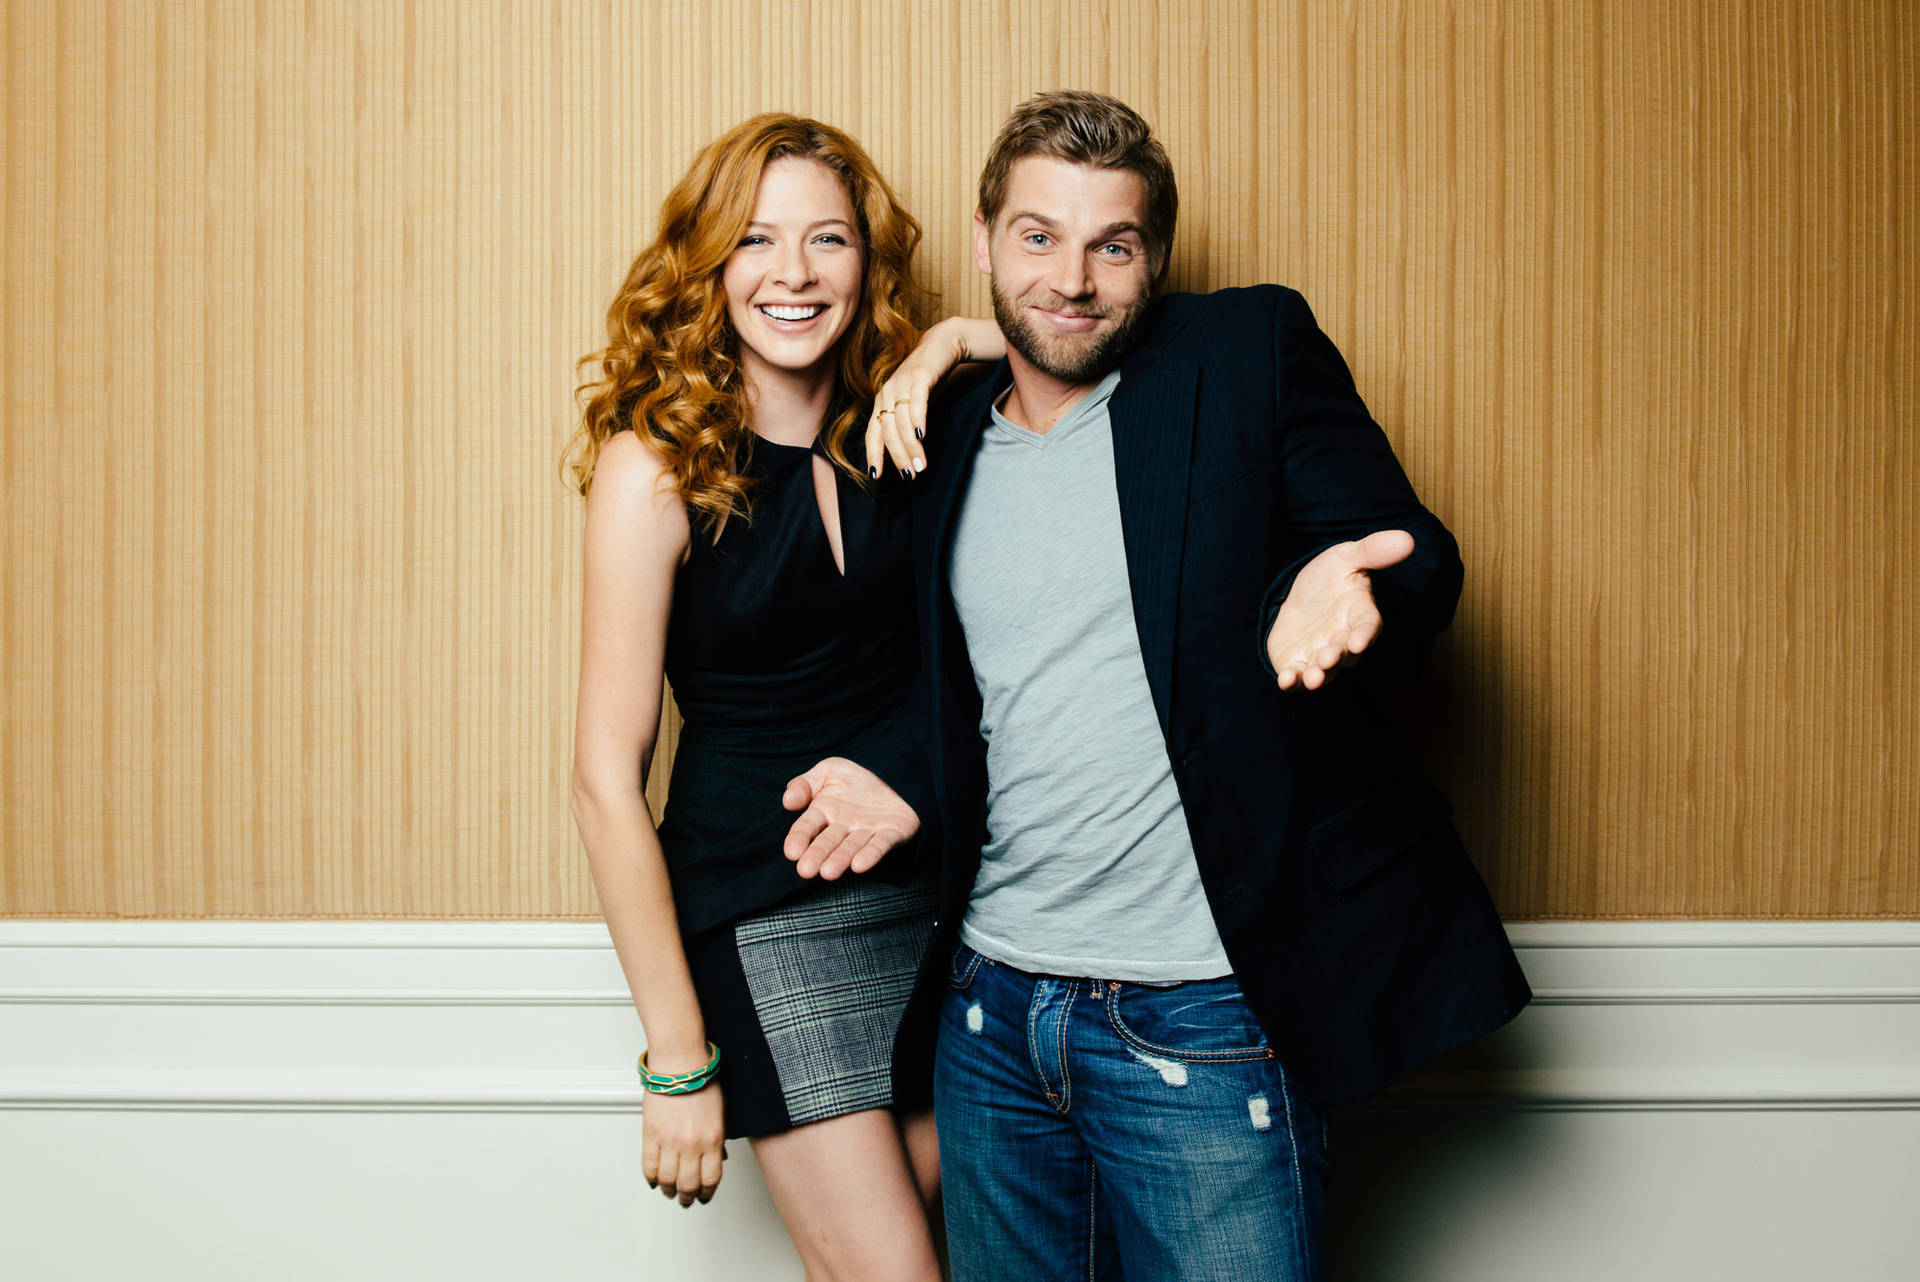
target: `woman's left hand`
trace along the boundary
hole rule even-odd
[[[926,458],[923,446],[931,392],[954,367],[965,362],[1000,360],[1005,354],[1005,342],[997,326],[989,320],[953,316],[932,326],[880,389],[865,434],[866,461],[871,474],[877,477],[881,467],[889,463],[909,479],[925,469]]]

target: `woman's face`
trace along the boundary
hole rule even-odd
[[[760,177],[751,224],[726,262],[722,276],[729,318],[740,341],[743,361],[749,376],[761,379],[780,374],[813,374],[829,367],[837,344],[848,328],[862,300],[863,254],[851,201],[839,177],[819,162],[801,157],[781,157],[768,164]]]

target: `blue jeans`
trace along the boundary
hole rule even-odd
[[[934,1085],[950,1256],[955,1281],[1085,1282],[1086,1278],[1168,1282],[1184,1279],[1313,1280],[1322,1278],[1322,1193],[1326,1169],[1324,1128],[1318,1116],[1297,1096],[1232,978],[1165,986],[1033,975],[988,959],[962,944],[954,956],[940,1028]]]

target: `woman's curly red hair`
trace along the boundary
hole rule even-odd
[[[816,160],[841,177],[855,210],[864,261],[863,301],[839,347],[839,378],[822,436],[826,453],[836,465],[863,482],[867,474],[851,462],[847,444],[879,388],[917,342],[915,311],[924,312],[931,299],[910,270],[922,232],[857,141],[833,127],[791,114],[764,114],[741,123],[704,148],[663,203],[657,236],[635,259],[607,313],[608,344],[579,362],[599,372],[578,388],[583,418],[566,451],[566,466],[579,493],[587,494],[600,450],[613,433],[631,426],[668,461],[677,491],[697,523],[711,529],[734,514],[746,518],[751,494],[741,468],[752,445],[751,409],[722,285],[723,267],[749,226],[762,170],[774,159],[791,155]]]

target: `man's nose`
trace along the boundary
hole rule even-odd
[[[1079,254],[1061,254],[1054,260],[1047,284],[1058,294],[1066,299],[1083,299],[1093,294],[1093,281],[1084,256]]]

